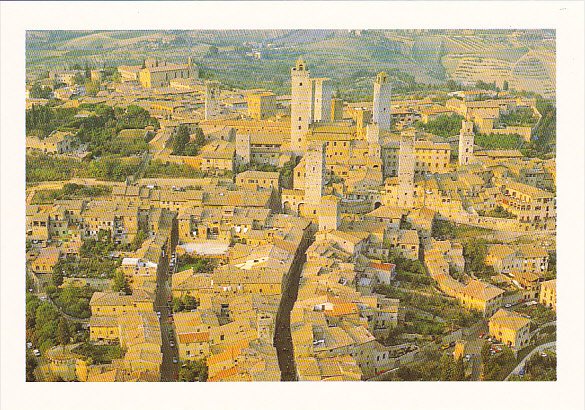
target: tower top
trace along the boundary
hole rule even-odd
[[[385,72],[380,72],[376,77],[376,83],[381,84],[385,84],[388,80],[388,74]]]
[[[299,57],[296,62],[295,66],[295,70],[300,71],[304,71],[307,69],[306,65],[304,61],[301,57]]]

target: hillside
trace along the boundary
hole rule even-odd
[[[434,85],[442,84],[450,79],[467,84],[483,81],[489,83],[495,82],[501,87],[504,81],[521,89],[540,93],[550,97],[554,96],[555,38],[553,31],[468,30],[263,30],[179,31],[57,31],[27,32],[27,75],[31,78],[40,75],[50,67],[57,68],[75,64],[97,66],[141,63],[143,59],[152,56],[161,56],[172,61],[185,61],[190,55],[204,71],[228,85],[243,87],[263,87],[272,89],[280,94],[288,92],[290,65],[300,56],[304,57],[315,76],[330,76],[337,88],[344,89],[348,98],[358,97],[371,87],[371,75],[382,70],[389,71],[395,88],[408,90],[418,83]],[[251,53],[260,51],[261,59],[252,58]]]

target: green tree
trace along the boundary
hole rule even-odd
[[[88,63],[86,60],[84,70],[86,78],[90,78],[91,76],[91,68]]]
[[[451,91],[456,91],[460,88],[458,84],[453,80],[451,79],[447,81],[446,85],[448,90]]]
[[[100,90],[101,85],[99,81],[89,81],[89,80],[85,82],[85,86],[86,94],[91,96],[95,96]]]
[[[33,98],[37,98],[48,99],[52,96],[52,92],[50,88],[41,86],[39,83],[35,83],[31,88],[30,93],[30,97]]]
[[[73,78],[73,83],[76,85],[82,85],[85,83],[85,79],[84,75],[80,73],[76,73]]]
[[[463,117],[457,114],[453,114],[451,115],[442,115],[438,116],[434,119],[428,121],[426,124],[420,121],[415,122],[415,127],[436,135],[444,137],[451,137],[460,133]]]
[[[26,355],[26,381],[28,382],[32,382],[36,381],[35,374],[34,376],[34,371],[37,366],[37,361],[30,351],[31,350],[27,350]]]
[[[441,357],[439,364],[440,374],[440,380],[448,381],[453,380],[454,374],[454,363],[452,357],[446,353]]]
[[[193,362],[187,362],[180,368],[179,373],[179,381],[184,382],[203,382],[207,381],[208,375],[208,368],[205,360],[200,360]]]
[[[53,268],[53,270],[51,278],[52,284],[57,287],[61,286],[63,284],[64,280],[64,272],[63,268],[62,263],[57,263]]]
[[[201,146],[205,145],[205,136],[202,129],[198,127],[195,130],[195,136],[194,143],[199,146],[201,147]]]
[[[142,229],[139,229],[131,244],[131,249],[135,251],[139,249],[142,245],[144,241],[147,237],[147,233]]]
[[[59,343],[59,344],[64,345],[68,344],[70,340],[71,337],[69,329],[69,326],[66,319],[63,317],[61,317],[57,328],[57,339]]]
[[[114,275],[112,289],[117,292],[121,291],[127,294],[130,293],[130,288],[126,278],[123,272],[118,270]]]
[[[189,130],[187,126],[182,123],[178,128],[175,136],[173,140],[173,149],[172,154],[177,155],[182,155],[186,147],[190,140]]]
[[[216,55],[220,52],[219,51],[218,47],[212,45],[212,46],[209,47],[208,52],[207,54],[211,56]]]
[[[453,380],[460,381],[466,380],[465,379],[465,369],[463,360],[463,356],[461,356],[456,360],[455,365],[454,372],[454,376]]]

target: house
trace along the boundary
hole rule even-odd
[[[556,311],[556,279],[552,279],[554,280],[549,280],[541,283],[539,300],[542,305],[549,307]]]
[[[109,292],[94,292],[89,303],[91,310],[93,316],[119,316],[128,312],[139,311],[154,311],[154,301],[152,296],[143,291],[136,291],[131,295],[127,295],[116,292],[109,291]]]
[[[483,313],[485,317],[490,317],[503,303],[503,297],[504,291],[494,286],[472,278],[456,295],[456,298],[461,302],[463,306],[469,309],[479,311]]]
[[[211,352],[210,347],[210,336],[209,332],[192,332],[190,333],[180,333],[177,337],[177,343],[179,355],[179,360],[182,362],[198,360],[209,356]]]
[[[500,308],[489,320],[489,334],[506,345],[516,350],[520,350],[528,345],[530,341],[530,319],[520,314]]]
[[[374,273],[379,284],[389,285],[396,275],[395,269],[396,265],[389,263],[383,263],[369,262],[368,266]]]
[[[90,332],[90,341],[115,340],[119,338],[119,333],[118,318],[115,316],[102,316],[92,315],[89,322]]]
[[[279,191],[279,172],[267,172],[248,170],[236,175],[236,186],[241,189],[256,190],[262,189]]]
[[[39,254],[31,263],[31,268],[35,273],[44,274],[48,274],[53,272],[54,266],[58,263],[61,253],[60,249],[53,247],[42,248]]]
[[[44,153],[61,154],[71,152],[77,143],[77,138],[73,136],[70,132],[54,131],[47,137],[43,138],[28,135],[26,138],[26,146],[27,150],[36,150]]]

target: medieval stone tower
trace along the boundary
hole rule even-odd
[[[207,81],[205,87],[205,120],[209,120],[214,118],[218,116],[220,112],[219,100],[220,94],[219,82],[215,81]]]
[[[473,161],[474,138],[473,121],[463,120],[459,138],[458,158],[458,162],[460,166],[467,165]]]
[[[415,155],[414,149],[415,141],[415,134],[411,133],[402,133],[400,141],[398,163],[398,179],[397,202],[397,207],[412,208],[414,204],[414,177]]]
[[[319,230],[336,230],[339,226],[341,219],[340,209],[339,205],[340,199],[333,195],[326,195],[321,198],[321,201],[318,214]]]
[[[381,152],[382,148],[382,142],[380,128],[377,124],[368,124],[366,128],[366,139],[368,146],[368,176],[373,179],[378,180],[379,184],[383,182],[383,164]]]
[[[272,314],[265,312],[258,311],[257,314],[257,328],[258,338],[269,344],[273,344],[275,323],[275,319]]]
[[[331,102],[333,91],[332,85],[330,79],[326,78],[316,78],[311,80],[313,91],[313,122],[327,122],[331,121]]]
[[[236,158],[236,162],[238,165],[243,164],[247,164],[251,162],[251,149],[250,134],[236,133],[235,142]]]
[[[320,205],[324,185],[325,175],[325,152],[324,143],[317,141],[311,141],[304,156],[305,164],[305,194],[304,198],[306,203],[316,207]]]
[[[377,125],[382,129],[389,129],[391,124],[391,110],[390,106],[391,102],[391,85],[388,76],[385,72],[381,72],[377,76],[374,83],[373,103],[372,122]]]
[[[291,149],[295,154],[299,155],[304,151],[306,143],[305,139],[310,125],[313,120],[313,88],[310,79],[310,73],[302,59],[299,59],[291,70]]]

